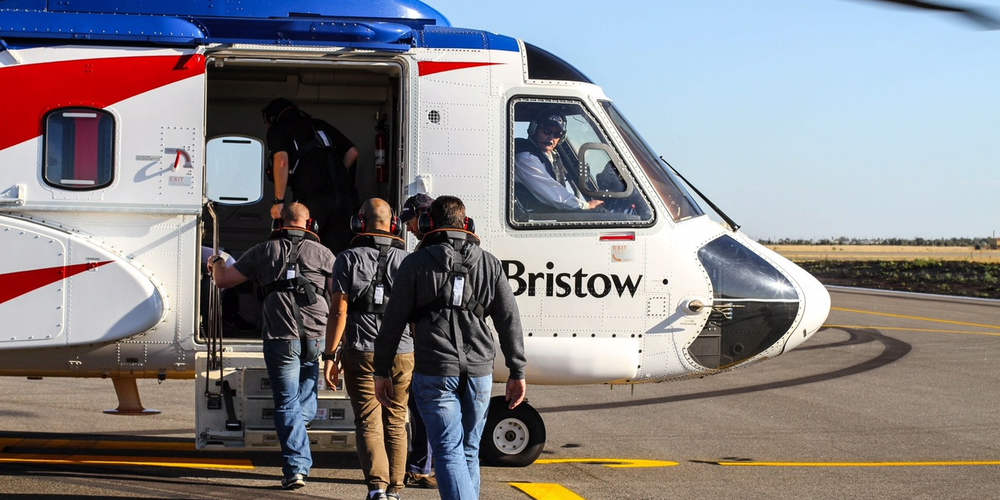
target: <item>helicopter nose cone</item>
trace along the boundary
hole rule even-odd
[[[790,271],[791,276],[798,284],[802,292],[801,303],[803,310],[802,318],[798,326],[785,345],[785,352],[792,349],[804,342],[821,328],[829,315],[831,304],[831,299],[828,290],[814,277],[799,266],[794,266],[794,270]]]

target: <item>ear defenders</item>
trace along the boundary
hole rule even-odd
[[[319,226],[317,221],[312,218],[308,218],[305,224],[305,229],[316,234],[319,234]],[[278,230],[285,226],[282,219],[272,219],[272,231]]]
[[[352,215],[350,222],[350,228],[353,233],[358,234],[368,232],[364,218],[359,214]],[[395,234],[399,233],[402,226],[398,217],[393,213],[390,218],[390,226],[389,231],[391,234]]]
[[[429,211],[419,213],[417,224],[419,232],[425,235],[437,229],[440,229],[434,221]],[[469,217],[464,217],[464,226],[457,229],[462,229],[475,234],[475,227],[473,219]]]

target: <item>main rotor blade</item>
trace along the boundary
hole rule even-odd
[[[942,3],[913,0],[865,0],[885,3],[896,4],[904,7],[952,13],[960,15],[968,21],[976,24],[984,29],[993,30],[1000,29],[1000,20],[989,12],[983,9],[950,5]]]

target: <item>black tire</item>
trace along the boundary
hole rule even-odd
[[[480,459],[485,465],[512,467],[523,467],[532,464],[543,451],[546,438],[545,426],[541,415],[527,403],[523,403],[513,410],[509,410],[504,396],[496,396],[491,399],[486,423],[481,440]]]

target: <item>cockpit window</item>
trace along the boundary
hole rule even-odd
[[[575,81],[587,83],[592,83],[590,79],[574,67],[560,58],[538,47],[528,43],[524,43],[527,62],[528,78],[535,80],[552,80]]]
[[[644,227],[652,224],[654,215],[649,202],[592,114],[578,101],[524,97],[513,99],[510,104],[509,143],[509,220],[514,227],[531,228],[566,227]]]
[[[704,213],[675,177],[657,157],[653,150],[631,126],[610,101],[601,101],[601,103],[645,172],[648,178],[655,188],[675,221],[681,220],[703,214]]]

